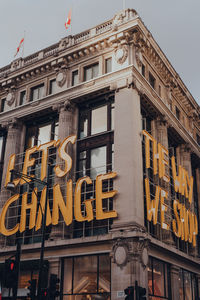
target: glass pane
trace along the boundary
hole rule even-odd
[[[72,292],[72,273],[73,275],[72,270],[73,262],[72,258],[67,258],[69,259],[65,259],[64,264],[64,274],[63,289],[63,293],[66,294],[71,294]]]
[[[80,138],[83,138],[87,136],[88,128],[88,116],[87,112],[83,113],[82,113],[80,117]]]
[[[85,71],[84,77],[85,81],[92,79],[92,68],[90,67],[91,68],[86,68]]]
[[[96,109],[92,110],[92,121],[91,130],[91,134],[94,134],[106,131],[107,129],[107,106],[103,106]]]
[[[97,77],[99,72],[99,65],[97,64],[92,67],[93,68],[92,77],[93,78]]]
[[[54,140],[58,140],[58,134],[59,124],[57,121],[55,124],[54,134],[54,138],[53,136]]]
[[[97,148],[91,150],[91,159],[90,163],[91,171],[90,175],[92,179],[95,179],[98,174],[102,174],[106,173],[106,146]]]
[[[38,138],[37,145],[43,144],[50,141],[51,137],[51,126],[50,124],[48,125],[44,125],[46,126],[39,127]]]
[[[184,279],[185,295],[185,300],[190,300],[192,299],[192,295],[191,282],[191,274],[189,272],[185,271],[184,272]]]
[[[21,105],[25,104],[26,96],[26,92],[24,91],[20,93],[20,105]]]
[[[112,71],[112,58],[110,58],[106,59],[106,61],[105,72],[108,73]]]
[[[72,86],[79,84],[78,83],[78,70],[77,70],[73,72],[72,75]]]
[[[86,294],[82,295],[64,295],[62,299],[65,300],[110,300],[111,298],[110,299],[110,294]],[[158,300],[160,299],[155,299]]]
[[[153,285],[152,270],[152,261],[151,257],[149,261],[148,272],[148,294],[151,294],[152,296],[153,292]]]
[[[164,276],[163,263],[159,261],[155,260],[153,260],[153,279],[154,291],[154,295],[161,296],[165,296],[164,289]]]
[[[182,270],[180,270],[179,275],[179,300],[184,300],[183,284],[183,274]]]
[[[110,260],[109,255],[100,255],[99,258],[99,292],[101,293],[106,292],[110,292]]]
[[[38,89],[33,89],[32,95],[32,99],[33,101],[38,99],[39,98],[38,93]]]
[[[114,122],[114,107],[115,109],[114,105],[112,105],[111,110],[111,130],[114,130],[115,123]]]
[[[74,279],[73,294],[78,293],[76,294],[85,293],[93,293],[97,292],[97,256],[83,256],[85,257],[80,257],[74,258]]]
[[[56,93],[58,91],[58,87],[56,81],[56,79],[52,80],[50,82],[50,89],[49,93],[52,94]]]
[[[0,162],[2,162],[3,158],[3,138],[4,137],[0,136]]]

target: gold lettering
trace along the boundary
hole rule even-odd
[[[27,192],[22,195],[22,200],[21,213],[20,228],[20,232],[21,232],[25,231],[26,225],[26,212],[29,208],[30,209],[29,226],[30,231],[35,225],[36,214],[37,206],[37,198],[36,196],[37,190],[36,187],[32,193],[32,196],[31,203],[27,203],[28,199],[28,194]]]
[[[149,179],[147,178],[145,178],[145,187],[146,197],[147,215],[147,220],[151,222],[153,216],[153,223],[154,225],[157,224],[158,212],[159,199],[160,191],[160,187],[158,186],[156,186],[155,199],[153,200],[151,200],[150,196],[150,192]]]
[[[147,169],[150,168],[150,141],[152,142],[153,154],[153,174],[156,175],[158,171],[157,170],[157,143],[156,141],[147,131],[143,130],[143,134],[145,137],[145,155],[146,167]]]
[[[46,177],[47,167],[47,160],[48,148],[49,148],[55,145],[56,144],[56,140],[55,142],[54,140],[39,146],[38,149],[38,150],[42,151],[42,158],[41,171],[41,175],[40,179],[43,181]]]
[[[49,205],[49,201],[46,197],[47,187],[45,186],[41,193],[41,197],[39,206],[38,211],[37,219],[36,222],[35,231],[36,231],[41,228],[42,218],[42,214],[44,214],[45,207],[45,203],[47,199],[47,208],[46,222],[46,226],[48,226],[50,225],[52,221],[51,218],[51,214]]]
[[[31,158],[30,160],[31,153],[32,155],[37,149],[37,148],[35,145],[34,147],[27,149],[25,155],[24,164],[22,173],[26,175],[27,175],[28,167],[32,167],[35,163],[35,158]],[[30,180],[32,179],[26,179],[26,181],[22,178],[20,181],[21,186],[22,185],[27,181],[28,182],[32,181]]]

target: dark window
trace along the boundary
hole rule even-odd
[[[105,60],[105,73],[113,72],[112,71],[112,58],[109,58]]]
[[[1,100],[1,108],[0,106],[1,110],[0,111],[3,112],[5,111],[5,108],[6,98],[2,99]]]
[[[179,121],[180,119],[180,111],[176,106],[175,110],[176,116]]]
[[[32,101],[40,99],[43,97],[44,97],[44,84],[40,84],[42,85],[39,85],[35,87],[31,88],[31,96],[30,101]]]
[[[88,66],[84,68],[84,81],[87,81],[94,78],[98,76],[99,72],[99,65],[97,62],[96,64]]]
[[[159,84],[159,95],[161,98],[161,86]]]
[[[58,91],[58,87],[56,81],[56,79],[54,79],[50,81],[49,92],[49,94],[53,94],[57,92]]]
[[[198,145],[200,145],[200,137],[197,133],[196,136],[196,137]]]
[[[166,263],[157,259],[151,257],[149,258],[148,273],[148,288],[149,300],[160,299],[171,299],[170,290],[170,279],[169,264]]]
[[[80,297],[80,299],[103,299],[107,300],[110,299],[111,281],[111,269],[110,258],[108,254],[103,254],[101,255],[96,255],[76,257],[69,258],[63,259],[62,264],[62,272],[61,277],[63,278],[63,282],[61,284],[63,288],[63,299],[68,299],[67,295],[69,295],[69,299],[74,300]]]
[[[72,86],[74,86],[78,84],[79,83],[78,76],[78,70],[74,71],[72,73]]]
[[[145,67],[142,63],[142,74],[145,78]]]
[[[155,79],[153,75],[149,72],[149,82],[153,89],[154,88],[155,90]]]
[[[20,101],[19,105],[21,106],[21,105],[25,104],[26,100],[26,91],[22,91],[20,94]]]
[[[3,132],[0,132],[0,186],[1,184],[1,183],[3,171],[4,156],[5,152],[6,136],[7,135]]]

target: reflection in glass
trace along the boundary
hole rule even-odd
[[[84,68],[84,81],[91,80],[93,78],[97,77],[99,72],[99,65],[97,62],[97,64]]]
[[[91,150],[91,159],[90,163],[91,171],[90,175],[91,179],[95,179],[98,174],[102,174],[106,173],[106,147],[104,146],[102,147],[96,148]]]
[[[50,141],[51,139],[51,124],[50,124],[43,126],[39,127],[38,138],[37,145],[43,144]]]
[[[106,131],[107,129],[107,106],[103,106],[96,109],[92,110],[92,119],[91,134],[94,134]]]
[[[108,58],[107,60],[106,58],[105,65],[105,73],[108,73],[112,71],[112,58]]]
[[[184,293],[183,289],[184,291],[183,286],[183,274],[182,270],[180,270],[179,275],[179,283],[178,281],[179,285],[179,300],[184,300]]]
[[[97,256],[83,256],[85,257],[80,257],[74,258],[74,281],[73,292],[74,294],[79,293],[96,293],[97,291]]]
[[[73,259],[71,258],[69,258],[65,260],[64,265],[64,274],[63,291],[64,295],[65,293],[68,294],[72,294],[72,274],[73,274],[72,270],[73,264]]]
[[[99,258],[99,292],[101,293],[105,292],[109,292],[110,290],[110,259],[108,255],[100,255]]]
[[[57,92],[58,91],[58,87],[56,81],[56,79],[54,79],[50,81],[50,87],[49,94],[53,94]]]
[[[82,113],[80,117],[80,138],[83,138],[87,136],[88,134],[88,118],[87,113]]]
[[[72,73],[72,86],[73,86],[77,85],[79,80],[78,79],[78,70],[77,70],[73,72]]]
[[[3,136],[0,136],[0,163],[3,159]]]
[[[32,88],[32,94],[31,101],[32,101],[42,98],[44,95],[44,85],[40,85],[42,86],[39,86]]]
[[[80,153],[79,160],[79,177],[82,177],[86,175],[86,151],[84,151]]]
[[[191,300],[192,298],[191,282],[191,274],[189,272],[185,271],[184,272],[184,280],[185,296],[185,300]]]

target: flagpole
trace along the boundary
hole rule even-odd
[[[24,51],[25,37],[25,29],[24,31],[24,39],[22,53],[22,59],[24,56]]]

